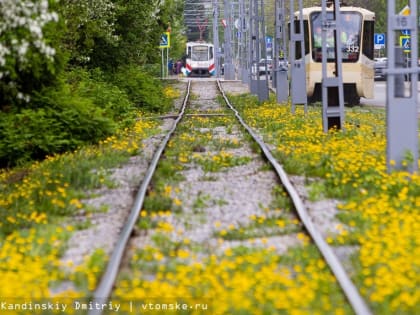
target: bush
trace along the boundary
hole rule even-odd
[[[136,107],[146,111],[162,112],[170,108],[170,100],[165,97],[162,84],[159,79],[154,78],[140,67],[133,66],[121,68],[112,78],[111,82],[105,80],[103,73],[99,70],[88,71],[77,67],[66,74],[53,86],[43,88],[40,92],[34,92],[30,102],[24,107],[11,107],[6,111],[0,112],[0,167],[11,167],[35,159],[42,159],[47,155],[51,155],[75,149],[84,144],[92,144],[113,134],[118,129],[128,127],[135,121]]]
[[[161,112],[168,110],[170,106],[170,101],[165,96],[163,92],[163,87],[161,81],[157,79],[140,67],[131,65],[129,66],[120,68],[113,76],[112,81],[123,90],[126,92],[132,102],[141,109],[146,111]]]
[[[60,89],[49,88],[34,96],[31,103],[32,107],[9,113],[0,112],[0,167],[10,167],[34,159],[41,159],[48,155],[75,149],[85,143],[94,143],[112,134],[117,129],[112,117],[107,116],[105,110],[96,105],[94,101],[90,98],[79,95],[71,90],[69,85],[63,84]]]
[[[76,94],[91,99],[95,105],[104,110],[106,116],[112,119],[121,128],[129,126],[135,120],[135,109],[126,92],[106,81],[102,72],[98,68],[89,72],[83,69],[76,69],[67,74],[67,80],[71,85]]]

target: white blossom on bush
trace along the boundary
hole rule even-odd
[[[0,0],[0,79],[7,75],[7,69],[8,63],[16,63],[19,67],[25,67],[30,61],[28,58],[29,48],[34,47],[38,53],[52,61],[55,54],[55,49],[47,44],[43,36],[43,29],[46,24],[53,21],[58,21],[58,14],[49,10],[48,0]]]

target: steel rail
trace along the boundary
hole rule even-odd
[[[189,98],[191,86],[191,81],[188,81],[187,92],[178,116],[169,132],[167,133],[154,155],[145,175],[137,194],[129,216],[121,232],[118,240],[100,282],[93,295],[93,299],[95,303],[103,304],[107,303],[117,276],[118,272],[124,253],[127,244],[133,229],[138,218],[147,192],[148,187],[157,167],[159,161],[164,151],[178,124],[184,116],[187,103]],[[88,315],[98,315],[102,314],[102,310],[95,309],[89,311]]]
[[[230,103],[221,85],[220,80],[217,80],[218,87],[227,105],[234,113],[236,118],[258,144],[269,162],[271,163],[292,200],[298,214],[305,228],[323,256],[329,267],[335,276],[354,311],[358,315],[371,315],[372,313],[368,306],[359,293],[356,287],[350,279],[340,261],[334,253],[332,249],[324,239],[320,233],[315,227],[298,193],[288,178],[287,174],[274,157],[267,146],[253,130],[252,128],[247,125],[238,112]]]

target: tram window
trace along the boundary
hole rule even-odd
[[[194,46],[192,49],[192,55],[191,59],[194,61],[207,61],[208,59],[208,47],[206,46],[201,45],[199,46]]]
[[[374,35],[374,22],[372,21],[366,21],[364,22],[363,43],[363,55],[367,56],[368,58],[373,60],[374,56],[374,41],[373,43]]]
[[[360,51],[361,15],[356,12],[341,12],[341,32],[338,37],[342,53],[342,62],[355,62],[359,59]],[[311,26],[312,56],[315,61],[321,62],[322,58],[321,28],[322,24],[321,17],[321,12],[313,12],[310,17]],[[335,43],[333,30],[329,29],[326,35],[327,60],[332,62],[335,58]],[[332,13],[327,13],[327,19],[332,19]]]
[[[210,49],[209,54],[209,59],[213,59],[213,47],[210,46],[209,49]]]

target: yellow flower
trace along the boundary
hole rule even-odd
[[[175,199],[173,201],[176,206],[181,206],[182,205],[182,201],[177,198],[173,198]]]

